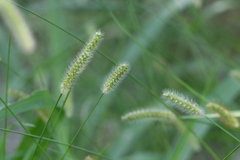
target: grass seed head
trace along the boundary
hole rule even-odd
[[[103,38],[103,34],[101,31],[97,31],[85,46],[79,53],[74,60],[70,66],[61,84],[61,93],[62,93],[68,90],[74,85],[80,74],[85,68],[90,61],[93,56],[93,54],[96,49],[99,45],[101,41]]]
[[[121,117],[122,120],[129,120],[127,121],[134,120],[147,119],[151,119],[170,121],[175,120],[175,116],[172,112],[163,110],[151,109],[141,109],[143,110],[139,110],[128,113]]]
[[[19,90],[14,89],[10,89],[9,87],[8,92],[9,94],[18,99],[21,99],[29,96],[29,95]]]
[[[220,118],[219,116],[220,121],[221,121],[228,126],[232,128],[238,128],[240,125],[238,119],[230,112],[228,108],[222,105],[215,102],[210,102],[206,104],[206,108],[212,112],[219,114]]]
[[[204,115],[204,111],[201,109],[200,108],[197,103],[192,100],[190,100],[186,97],[184,95],[180,94],[176,91],[168,89],[165,89],[163,92],[163,97],[164,97],[169,101],[176,106],[176,108],[180,110],[185,112],[203,116]]]
[[[126,62],[119,64],[116,68],[115,67],[106,79],[103,85],[102,90],[103,93],[107,93],[114,89],[124,78],[128,73],[130,70],[130,64]]]
[[[4,20],[4,21],[11,32],[19,47],[22,49],[23,53],[28,54],[32,54],[34,51],[36,47],[36,43],[31,31],[28,25],[23,17],[21,13],[16,6],[9,1],[7,0],[0,0],[0,12]]]

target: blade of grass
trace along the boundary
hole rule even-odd
[[[58,122],[61,115],[66,102],[69,95],[71,91],[71,89],[70,89],[67,94],[66,98],[64,100],[62,107],[61,107],[58,115],[57,116],[56,120],[53,121],[56,121],[54,125],[53,124],[53,128],[50,133],[48,137],[51,138],[54,132]],[[40,137],[43,137],[43,134],[46,129],[46,126],[49,124],[47,124],[44,126],[44,130],[43,128],[42,133]],[[49,118],[47,123],[51,122],[50,121],[51,118],[52,120],[53,113],[53,111]],[[36,147],[34,151],[34,155],[36,153],[37,147]],[[40,138],[38,143],[41,143],[41,140],[43,139]],[[53,110],[55,111],[54,108]]]
[[[235,148],[225,157],[224,158],[223,160],[225,160],[229,158],[232,154],[240,148],[240,144]]]
[[[83,148],[73,145],[70,146],[70,147],[78,150],[84,152],[95,155],[99,157],[104,158],[108,160],[113,160],[110,158],[97,153]],[[41,139],[40,138],[40,136],[30,134],[16,131],[2,128],[0,128],[1,131],[4,131],[13,133],[21,135],[30,137],[35,138]],[[54,143],[66,146],[69,146],[69,144],[60,142],[55,140],[44,137],[42,137],[42,141],[43,140]]]
[[[27,130],[27,129],[23,124],[21,121],[14,113],[10,108],[3,100],[0,96],[0,101],[4,104],[5,108],[7,108],[14,117],[25,131],[29,134],[31,133]],[[36,139],[32,138],[33,142],[37,144],[47,159],[51,160],[51,159],[43,149],[42,147],[38,145],[38,143],[34,140]]]
[[[44,107],[53,106],[54,104],[50,94],[47,90],[39,90],[34,92],[29,96],[18,101],[10,105],[9,106],[12,111],[16,114],[22,113],[27,111],[42,107]],[[4,108],[0,110],[0,120],[5,118],[4,117],[5,108]],[[11,114],[8,110],[7,117],[11,116]]]
[[[67,154],[71,146],[76,138],[83,128],[89,118],[95,109],[98,104],[102,98],[104,94],[105,93],[102,93],[93,107],[86,118],[82,124],[79,128],[78,130],[71,141],[70,144],[65,152],[62,157],[61,160],[63,160]]]
[[[57,100],[55,105],[52,110],[49,118],[42,131],[40,137],[39,142],[38,140],[37,144],[36,148],[35,148],[31,159],[33,159],[35,154],[37,150],[40,145],[43,135],[46,130],[47,127],[50,122],[55,111],[57,107],[58,103],[60,100],[62,96],[62,95],[61,93]]]
[[[51,132],[48,137],[50,138],[54,132],[60,117],[62,113],[63,109],[70,94],[71,90],[71,88],[68,92],[66,97],[65,98],[61,108],[60,107],[59,115],[58,113],[57,117],[55,121],[57,122],[53,125],[53,128]]]
[[[216,126],[226,133],[238,142],[240,143],[240,140],[229,132],[218,124],[209,118],[210,117],[205,116],[206,120],[207,119]]]
[[[9,35],[8,44],[8,61],[7,65],[6,78],[6,83],[5,98],[5,102],[8,103],[8,96],[9,80],[9,75],[10,61],[11,45],[11,34]],[[5,159],[6,149],[7,145],[6,147],[7,134],[8,133],[4,132],[3,141],[3,159]],[[7,110],[5,110],[4,124],[4,128],[7,129]]]

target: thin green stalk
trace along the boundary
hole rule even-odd
[[[67,94],[66,98],[65,98],[62,106],[58,115],[57,116],[56,122],[53,126],[53,128],[48,137],[51,138],[53,133],[54,133],[56,127],[59,119],[64,107],[68,97],[71,91],[71,89],[70,89]],[[36,153],[36,150],[35,151]]]
[[[210,154],[215,160],[220,160],[220,159],[217,155],[211,148],[208,144],[203,141],[192,129],[191,127],[186,124],[185,124],[187,128],[198,140]]]
[[[223,160],[225,160],[229,158],[234,152],[240,148],[240,144],[235,148],[225,157],[224,158]]]
[[[8,96],[9,76],[10,61],[10,57],[11,43],[11,34],[9,34],[8,47],[8,60],[7,64],[6,79],[6,83],[5,98],[5,102],[8,103]],[[7,134],[8,133],[4,132],[3,139],[3,159],[5,159],[6,145]],[[7,110],[5,110],[5,114],[4,125],[5,130],[7,127]]]
[[[6,79],[6,87],[5,94],[6,98],[5,96],[5,102],[8,103],[8,93],[9,79],[9,73],[10,63],[10,59],[11,45],[11,35],[9,35],[8,48],[8,60],[7,64]]]
[[[207,119],[216,126],[220,129],[226,133],[238,142],[240,143],[240,140],[229,132],[225,129],[219,125],[215,122],[205,115],[204,117]]]
[[[110,158],[97,153],[83,148],[73,145],[72,145],[69,147],[85,152],[99,157],[109,160],[113,160]],[[35,138],[41,139],[40,138],[40,136],[29,134],[20,132],[7,129],[1,128],[0,129],[1,131],[13,133],[21,135],[30,137]],[[42,137],[42,141],[43,140],[54,143],[66,146],[69,146],[69,144],[57,141],[57,140],[50,139],[45,137]]]
[[[66,98],[64,100],[62,107],[61,106],[60,111],[58,115],[57,116],[56,122],[53,126],[53,128],[51,132],[48,137],[50,138],[54,132],[57,125],[59,119],[64,107],[69,96],[71,91],[71,89],[70,89],[67,94]]]
[[[181,119],[201,119],[205,118],[205,117],[197,115],[187,115],[185,116],[181,116]],[[209,118],[216,118],[220,117],[219,114],[214,113],[212,114],[208,114],[204,115],[207,116]],[[236,117],[240,117],[240,110],[236,110],[234,111],[230,112]]]
[[[10,108],[3,100],[0,96],[0,101],[4,104],[5,108],[8,108],[6,109],[10,111],[10,112],[22,127],[29,135],[30,133],[20,120],[14,113]],[[31,139],[35,142],[33,143],[36,143],[37,144],[46,157],[47,159],[51,160],[51,159],[43,149],[37,142],[37,140],[36,142],[34,138]]]
[[[62,94],[59,95],[61,96],[59,96],[57,101],[54,107],[53,106],[53,111],[52,109],[51,114],[46,124],[43,129],[41,134],[40,137],[39,141],[36,143],[38,144],[34,150],[33,155],[31,159],[33,159],[38,147],[39,147],[44,133],[48,125],[49,124],[52,117],[55,111],[60,100],[62,96]]]
[[[64,156],[60,159],[63,160],[68,152],[74,141],[77,137],[79,133],[80,133],[84,126],[87,121],[93,112],[100,101],[104,94],[103,92],[98,99],[94,106],[91,110],[87,117],[84,121],[82,125],[81,125],[71,141],[70,144],[67,149],[63,155]]]
[[[83,43],[85,42],[81,40],[77,37],[71,33],[62,28],[48,20],[35,13],[20,5],[12,1],[10,2],[14,4],[15,4],[15,5],[24,10],[30,13],[43,20],[54,26],[59,29],[71,36],[80,41]]]

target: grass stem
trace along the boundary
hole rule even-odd
[[[29,135],[30,133],[27,129],[23,124],[21,121],[14,113],[6,103],[6,101],[5,103],[1,97],[0,96],[0,101],[3,103],[7,110],[11,111],[10,112],[22,127]],[[48,160],[52,160],[51,159],[43,149],[37,142],[37,140],[36,142],[34,138],[31,139],[35,142],[34,143],[38,144],[37,145],[41,150],[44,154]]]
[[[232,154],[240,148],[240,144],[235,148],[225,157],[222,159],[224,160],[228,159]]]
[[[91,110],[87,117],[84,121],[82,125],[81,125],[71,141],[70,144],[65,152],[62,157],[61,160],[63,160],[67,154],[74,141],[77,137],[78,135],[81,131],[89,118],[93,112],[100,101],[104,94],[103,92],[98,99],[94,106]]]
[[[226,133],[231,137],[236,140],[236,141],[240,143],[240,140],[229,132],[225,129],[209,118],[210,117],[205,116],[206,120],[207,119],[216,126],[220,129]]]
[[[9,80],[10,61],[11,45],[11,34],[9,34],[8,47],[8,60],[7,64],[6,77],[6,83],[5,98],[5,102],[8,103],[8,96]],[[3,150],[2,148],[3,154],[2,153],[3,159],[5,159],[6,151],[6,144],[7,136],[7,132],[4,132],[3,139]],[[4,128],[7,129],[7,110],[5,110]]]
[[[57,101],[51,112],[51,114],[45,126],[44,127],[40,136],[40,140],[39,138],[37,145],[38,144],[34,150],[33,155],[31,159],[33,159],[38,147],[39,147],[44,133],[47,127],[50,122],[55,111],[60,100],[62,96],[62,94],[59,95],[61,96],[59,96]]]
[[[102,158],[109,160],[113,160],[112,159],[108,157],[97,153],[83,148],[73,145],[71,145],[71,148],[73,148],[83,152],[91,154],[99,157]],[[26,133],[24,133],[12,130],[1,128],[0,127],[0,131],[8,132],[13,133],[20,135],[26,136],[34,138],[36,138],[40,139],[40,136],[30,134]],[[58,144],[66,146],[69,146],[69,144],[57,141],[58,140],[49,139],[51,138],[42,137],[42,140]]]

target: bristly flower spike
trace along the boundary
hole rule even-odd
[[[121,117],[122,120],[129,120],[127,121],[133,120],[150,119],[163,120],[168,121],[172,121],[176,119],[175,115],[172,112],[164,110],[150,109],[141,109],[143,110],[139,110],[128,113]]]
[[[72,87],[82,71],[84,70],[86,66],[90,61],[90,60],[93,56],[93,54],[96,49],[99,45],[101,41],[103,38],[103,34],[101,31],[97,31],[81,51],[76,57],[66,73],[64,79],[61,84],[61,93],[63,93],[68,90]]]
[[[195,115],[200,115],[204,116],[204,111],[201,109],[200,108],[197,103],[191,100],[190,100],[186,97],[184,95],[180,94],[176,91],[168,89],[167,89],[163,91],[163,96],[172,103],[180,110],[184,111],[188,113],[197,114]]]
[[[32,54],[34,51],[36,47],[36,43],[31,31],[29,27],[21,13],[16,6],[11,1],[7,0],[0,0],[0,12],[5,22],[12,34],[20,48],[22,49],[23,53],[28,54]]]
[[[109,92],[115,88],[123,79],[128,73],[130,70],[130,64],[126,62],[120,64],[115,68],[113,70],[106,79],[103,85],[102,90],[102,91],[104,94]]]
[[[238,128],[240,125],[239,121],[238,120],[227,108],[222,105],[215,102],[210,102],[206,104],[206,108],[212,112],[219,114],[220,117],[219,118],[223,123],[232,128]]]

